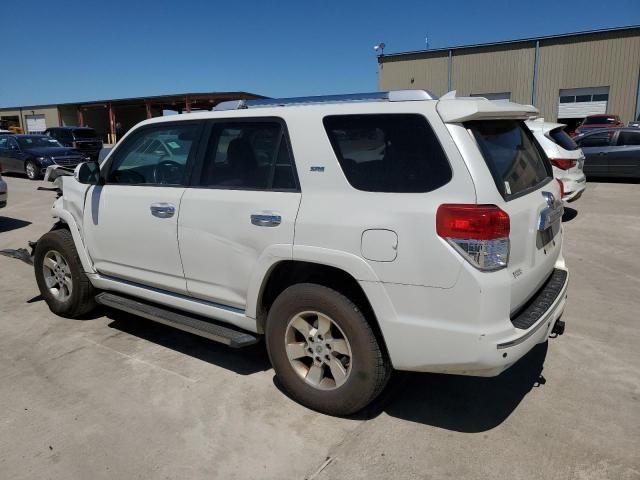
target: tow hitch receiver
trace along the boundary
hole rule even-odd
[[[551,334],[557,336],[559,336],[563,334],[565,329],[565,322],[559,319],[555,322],[555,323],[552,329]]]

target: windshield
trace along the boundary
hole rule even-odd
[[[98,136],[97,135],[96,131],[93,129],[83,128],[85,129],[77,129],[73,130],[73,135],[75,139],[94,139]]]
[[[551,178],[551,168],[549,163],[538,148],[532,138],[531,133],[522,121],[512,120],[482,120],[468,122],[464,125],[474,136],[499,190],[505,199],[526,193]]]
[[[550,137],[555,143],[561,147],[566,150],[575,150],[579,148],[573,139],[564,131],[564,127],[559,127],[554,129],[549,132]]]
[[[590,117],[586,117],[582,125],[589,125],[610,124],[617,124],[617,118],[613,116],[594,116]]]
[[[26,136],[16,137],[19,144],[22,149],[27,149],[37,147],[63,147],[58,141],[47,136],[39,135],[32,135],[30,136]]]

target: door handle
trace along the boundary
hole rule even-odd
[[[274,227],[280,225],[282,220],[281,216],[276,214],[268,214],[252,214],[250,218],[251,218],[251,223],[256,226],[265,227]]]
[[[150,206],[150,210],[152,215],[159,218],[169,218],[174,216],[175,212],[175,206],[169,203],[163,202],[155,203]]]

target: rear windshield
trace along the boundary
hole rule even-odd
[[[530,132],[522,121],[510,120],[484,120],[465,123],[465,127],[473,134],[496,183],[498,189],[506,200],[532,190],[548,180],[551,176],[551,168],[549,162],[539,149],[533,139]]]
[[[370,115],[348,115],[330,116],[323,118],[324,125],[338,160],[349,183],[358,190],[373,192],[408,193],[422,193],[432,191],[448,183],[452,176],[452,172],[445,154],[434,132],[424,116],[416,114],[372,114]]]
[[[551,130],[549,134],[552,140],[561,147],[566,150],[575,150],[579,148],[573,139],[564,131],[564,127],[558,127],[558,128]]]
[[[613,116],[594,116],[590,117],[586,117],[583,123],[583,125],[613,124],[617,123],[617,118]]]
[[[94,139],[98,136],[97,135],[96,131],[93,129],[75,129],[77,130],[73,130],[73,135],[75,139]]]

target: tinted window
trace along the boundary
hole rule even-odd
[[[572,96],[560,96],[560,103],[574,103],[575,101],[575,96],[571,95]]]
[[[589,117],[586,117],[582,125],[605,124],[613,124],[617,123],[617,118],[612,116],[593,116]]]
[[[353,115],[329,116],[324,119],[324,125],[338,160],[347,179],[354,188],[365,191],[418,193],[432,191],[444,185],[451,179],[452,173],[445,154],[426,118],[415,114],[386,114],[384,115]]]
[[[115,184],[140,184],[181,185],[185,183],[186,165],[195,152],[193,147],[198,135],[200,126],[194,123],[179,125],[161,125],[143,129],[130,136],[122,146],[115,152],[108,177],[108,183]]]
[[[8,146],[8,137],[4,136],[0,136],[0,149],[6,149]]]
[[[551,167],[533,140],[530,132],[522,121],[507,120],[468,121],[465,125],[473,134],[498,187],[503,196],[507,198],[537,187],[551,176]]]
[[[278,190],[289,190],[296,189],[294,166],[282,124],[276,121],[247,121],[243,122],[215,123],[213,128],[206,154],[201,179],[201,186],[233,189]]]
[[[608,94],[594,94],[593,97],[593,101],[607,101],[608,99]]]
[[[616,144],[620,146],[625,145],[640,145],[640,132],[633,132],[621,131]]]
[[[84,128],[86,129],[77,129],[73,130],[73,137],[76,139],[94,139],[98,136],[97,135],[96,131],[93,129],[88,129]]]
[[[563,127],[559,127],[550,131],[549,134],[553,141],[561,147],[567,150],[575,150],[579,148],[573,139],[565,132]]]
[[[577,95],[576,98],[576,102],[590,102],[591,100],[591,95]]]
[[[602,132],[586,136],[576,140],[577,144],[581,147],[595,147],[608,146],[613,132]]]

